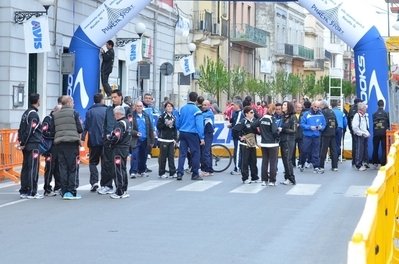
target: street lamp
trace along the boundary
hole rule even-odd
[[[30,18],[34,16],[38,17],[45,14],[48,15],[48,10],[50,6],[54,4],[54,0],[39,0],[39,1],[43,6],[45,9],[45,11],[15,11],[14,14],[14,19],[15,23],[21,24],[24,23],[25,20],[29,20]]]
[[[188,51],[189,49],[190,54],[176,54],[174,58],[175,61],[179,61],[181,59],[188,56],[192,55],[192,54],[196,49],[196,45],[194,43],[190,43],[187,45]]]
[[[140,39],[146,30],[146,25],[140,22],[135,25],[135,30],[136,34],[140,37],[136,38],[116,38],[116,42],[115,46],[118,47],[122,47],[126,45],[127,43],[136,41]]]

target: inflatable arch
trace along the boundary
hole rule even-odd
[[[381,99],[385,102],[385,110],[389,111],[388,98],[388,67],[387,52],[384,41],[370,19],[364,16],[364,11],[361,7],[361,2],[350,0],[298,0],[299,4],[307,10],[341,39],[354,49],[355,61],[356,83],[357,96],[367,103],[369,116],[377,110],[377,101]],[[94,103],[93,96],[98,91],[99,69],[99,47],[103,46],[105,42],[115,36],[117,32],[151,2],[151,0],[107,0],[81,24],[75,32],[70,45],[69,51],[75,54],[75,73],[68,76],[68,94],[74,98],[75,108],[80,114],[84,118],[87,109]],[[291,2],[289,1],[271,1],[266,0],[257,2]],[[370,129],[372,126],[372,120],[370,120]]]

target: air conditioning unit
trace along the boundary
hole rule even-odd
[[[220,24],[216,23],[214,23],[213,26],[212,30],[212,34],[219,35],[220,35]]]

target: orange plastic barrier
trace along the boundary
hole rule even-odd
[[[14,168],[22,166],[22,162],[23,158],[22,151],[18,150],[15,146],[18,142],[17,137],[17,129],[4,129],[0,131],[0,154],[1,152],[0,160],[1,158],[0,167],[0,182],[4,178],[8,178],[12,180],[16,183],[19,183],[20,173]]]
[[[390,148],[390,146],[394,143],[395,139],[394,136],[395,132],[399,131],[399,125],[397,124],[391,124],[391,130],[386,130],[386,156],[388,156]]]

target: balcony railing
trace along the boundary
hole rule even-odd
[[[304,58],[302,59],[313,60],[314,58],[314,50],[312,49],[307,48],[301,45],[293,45],[294,47],[294,51],[293,49],[294,56]]]
[[[199,30],[209,32],[211,33],[213,29],[212,17],[212,13],[205,11],[193,11],[193,29],[195,30]]]
[[[253,48],[267,47],[267,40],[268,32],[251,26],[247,24],[236,24],[235,26],[234,24],[230,33],[230,37],[231,41],[239,44]]]
[[[291,58],[294,54],[294,46],[290,44],[284,43],[277,43],[276,46],[276,54],[280,55],[284,55],[291,56]]]

